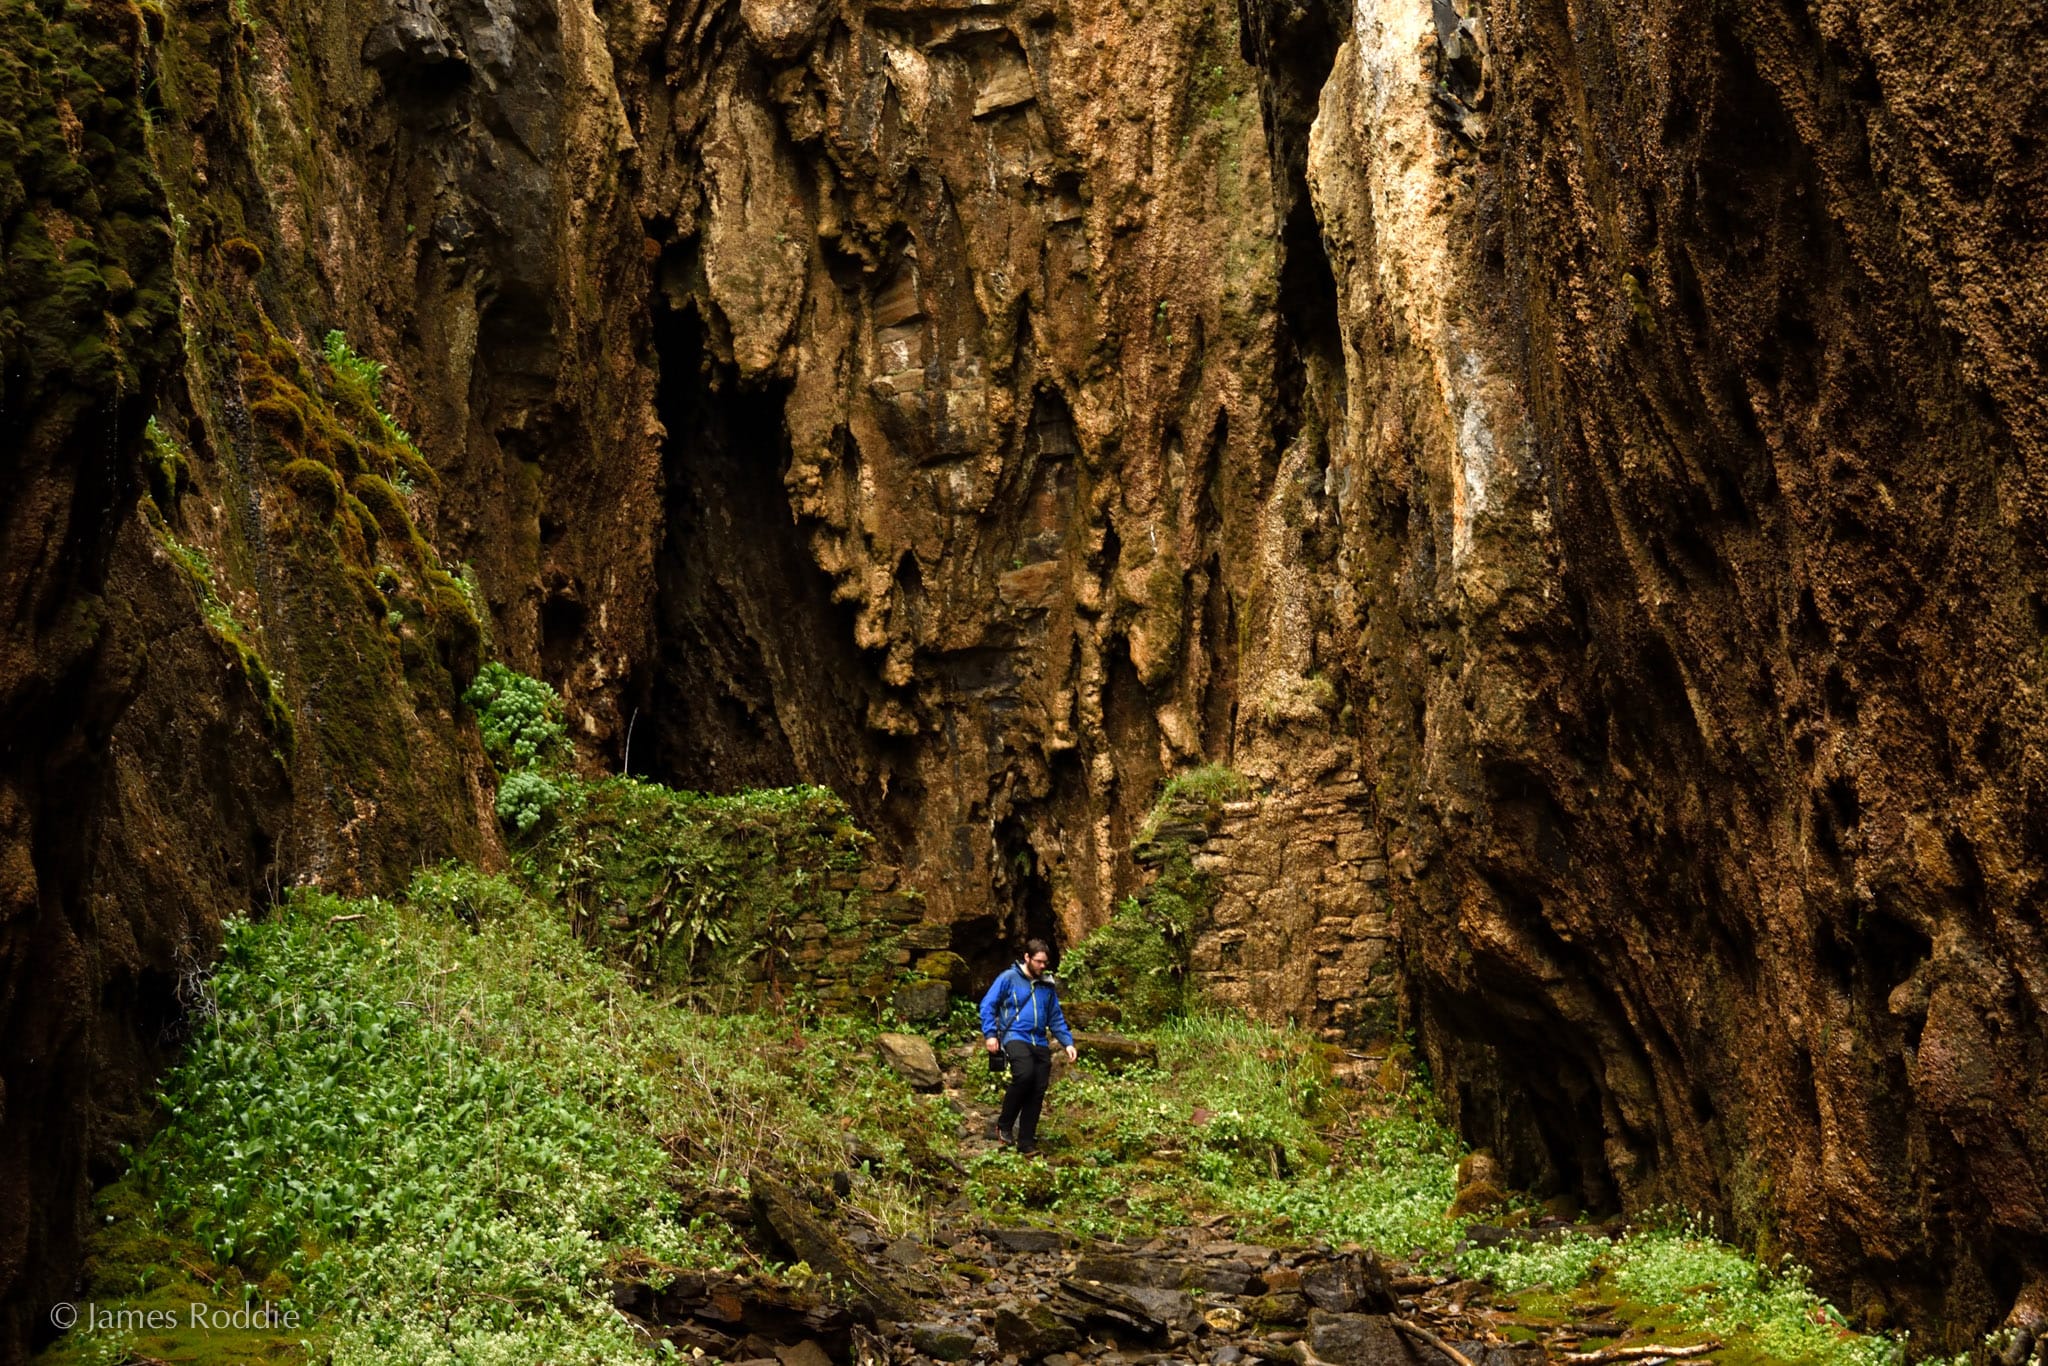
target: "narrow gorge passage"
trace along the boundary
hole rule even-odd
[[[1070,1257],[1268,1247],[1282,1283],[1360,1243],[1403,1271],[1444,1344],[1583,1357],[1610,1300],[1621,1346],[1712,1347],[1727,1362],[1941,1357],[2022,1366],[2048,1349],[2048,266],[2048,16],[2025,4],[1953,16],[1912,0],[1350,0],[325,0],[0,0],[0,1354],[152,1351],[60,1335],[51,1310],[115,1285],[274,1289],[323,1316],[315,1360],[458,1359],[461,1331],[515,1358],[650,1353],[720,1332],[722,1276],[831,1318],[830,1353],[934,1354],[784,1269],[806,1260],[742,1194],[755,1174],[786,1184],[882,1274],[909,1233],[974,1326],[966,1355],[1392,1352],[1307,1315],[1408,1314],[1373,1297],[1275,1307],[1278,1284],[1121,1340],[1049,1262],[1003,1292],[935,1247],[1002,1279],[1000,1227],[1029,1222]],[[1029,936],[1053,943],[1085,1031],[1181,1061],[1075,1074],[1066,1146],[1039,1175],[981,1147],[963,1010]],[[466,1182],[470,1141],[399,1100],[429,1078],[540,1154],[516,1220]],[[338,1147],[288,1076],[253,1090],[204,1070],[240,1029],[363,1093]],[[492,1028],[573,980],[561,1017],[631,997],[641,1050]],[[457,1310],[431,1342],[398,1309],[457,1230],[474,1237]],[[285,964],[332,977],[296,1021],[220,1003]],[[430,1148],[471,1204],[415,1201],[389,1154]],[[940,1089],[912,1089],[875,1051],[898,1033],[937,1042]],[[1075,1343],[1028,1351],[1011,1318],[1056,1299]],[[686,1313],[648,1310],[661,1262],[709,1278]],[[347,927],[384,919],[442,956],[415,961]],[[494,925],[555,946],[552,977],[497,946]],[[294,1192],[245,1202],[283,1144]],[[1204,1052],[1188,1041],[1223,1019],[1265,1032]],[[578,1210],[581,1242],[538,1232],[541,1207]],[[725,1118],[701,1133],[647,1078]],[[723,1027],[750,1041],[716,1066],[698,1048]]]

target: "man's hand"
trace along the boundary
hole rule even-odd
[[[1066,1060],[1070,1063],[1076,1062],[1077,1057],[1077,1051],[1074,1045],[1069,1045],[1065,1047]]]
[[[1001,1051],[999,1041],[993,1036],[989,1036],[985,1038],[985,1045],[986,1051],[992,1054],[997,1053]]]

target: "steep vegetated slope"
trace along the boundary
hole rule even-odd
[[[1127,851],[1166,774],[1227,760],[1281,811],[1314,810],[1319,835],[1274,856],[1282,883],[1316,882],[1312,940],[1275,913],[1245,968],[1336,1020],[1315,965],[1336,920],[1400,941],[1405,1005],[1460,1125],[1524,1179],[1602,1205],[1681,1201],[1807,1260],[1863,1314],[1911,1320],[1953,1345],[2048,1314],[2041,950],[2043,577],[2041,16],[2021,5],[1957,20],[1915,5],[1315,5],[344,0],[0,0],[5,435],[0,784],[0,1293],[10,1342],[68,1281],[90,1182],[110,1175],[223,915],[308,880],[348,893],[396,889],[427,858],[502,859],[485,758],[461,698],[485,645],[561,687],[584,762],[708,788],[815,781],[841,792],[966,946],[1025,928],[1074,940],[1145,879]]]

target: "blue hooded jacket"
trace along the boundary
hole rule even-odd
[[[981,1001],[980,1012],[983,1036],[996,1036],[1003,1045],[1013,1039],[1020,1039],[1035,1045],[1046,1041],[1048,1032],[1066,1047],[1073,1047],[1073,1039],[1065,1020],[1054,985],[1043,978],[1034,981],[1026,976],[1020,965],[1014,965],[999,976]]]

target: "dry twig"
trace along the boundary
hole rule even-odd
[[[1658,1345],[1652,1344],[1610,1347],[1591,1352],[1560,1354],[1560,1359],[1575,1366],[1601,1366],[1605,1363],[1640,1360],[1653,1357],[1670,1358],[1681,1358],[1698,1356],[1720,1348],[1722,1344],[1712,1341],[1704,1343],[1681,1346]]]

